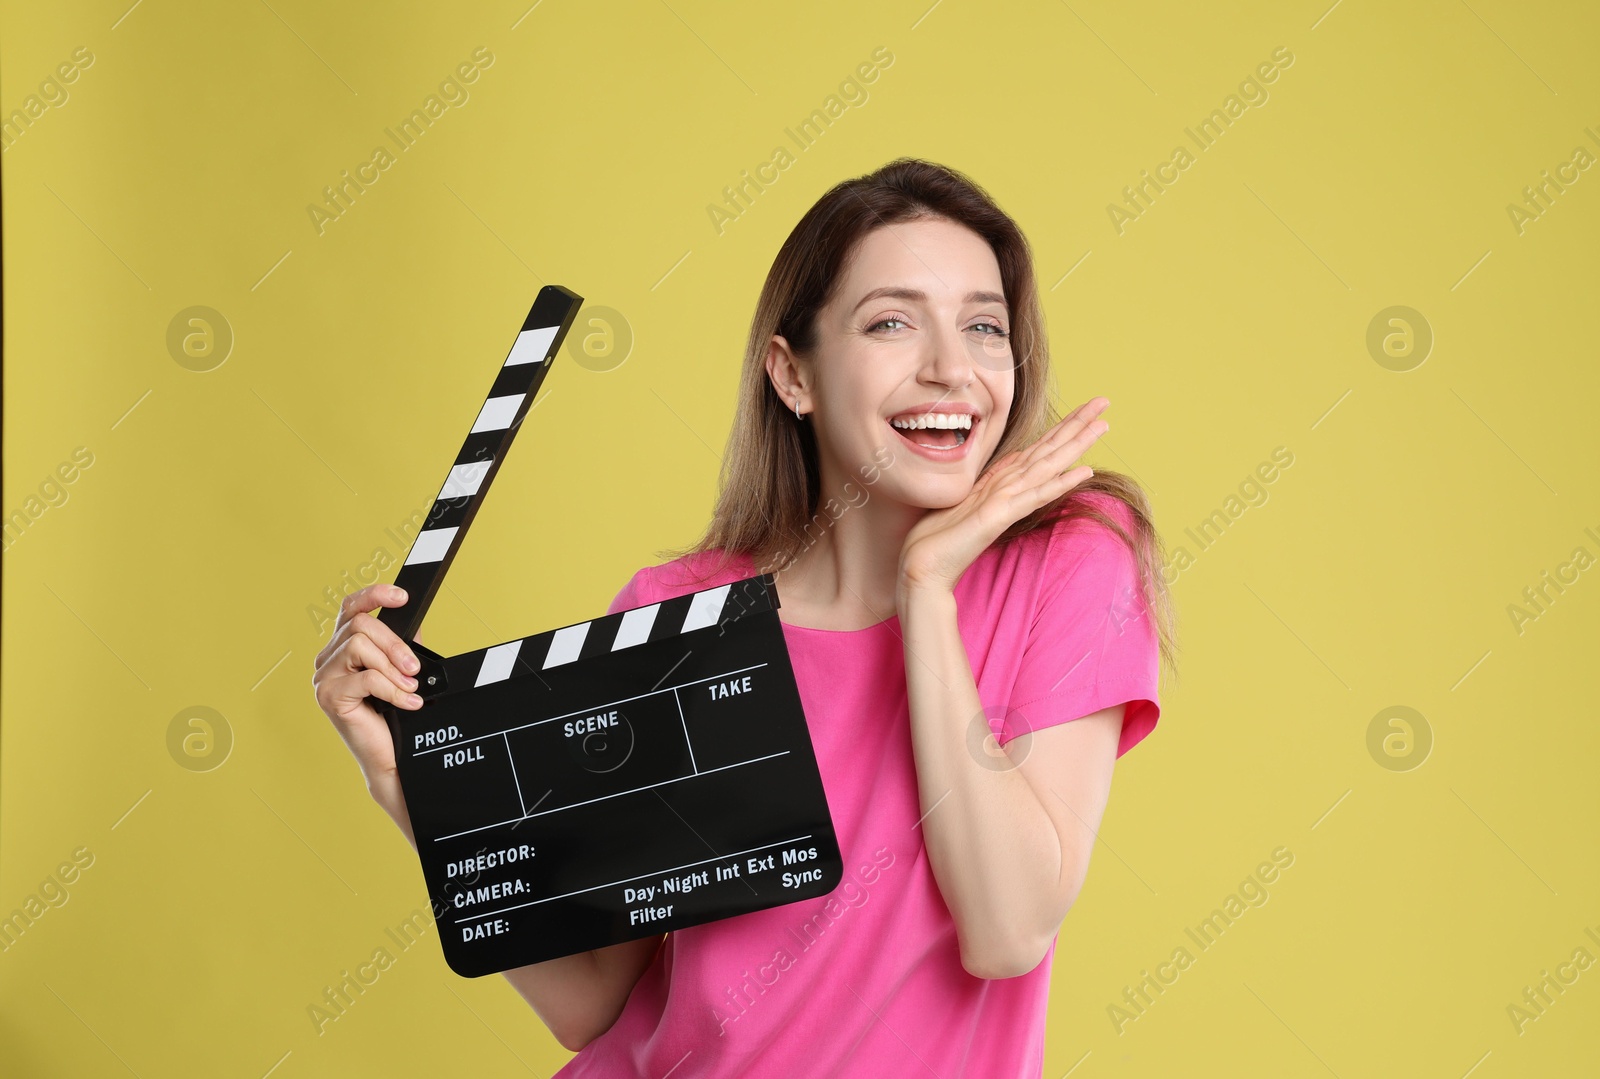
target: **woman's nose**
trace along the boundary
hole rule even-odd
[[[931,343],[931,354],[925,358],[924,376],[931,381],[954,388],[960,388],[972,383],[976,358],[971,351],[982,343],[963,339],[959,330],[953,330],[936,336]]]

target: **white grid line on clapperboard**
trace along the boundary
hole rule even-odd
[[[514,824],[537,817],[572,809],[617,797],[696,778],[732,768],[740,767],[787,755],[793,751],[785,749],[781,751],[683,776],[675,777],[623,791],[619,791],[537,813],[526,813],[522,816],[476,827],[448,835],[437,837],[434,841],[439,842],[482,831]],[[512,761],[513,775],[516,767]]]
[[[674,699],[680,719],[685,738],[686,746],[690,755],[693,772],[699,774],[698,765],[693,752],[692,741],[688,731],[686,719],[682,708],[681,697],[674,686]]]
[[[694,866],[736,857],[759,850],[798,843],[812,837],[811,832],[801,836],[758,846],[685,864],[665,870],[659,870],[577,890],[561,895],[548,897],[490,911],[477,913],[453,920],[456,924],[501,914],[514,910],[560,899],[649,877],[661,876]]]
[[[508,761],[511,765],[513,778],[516,786],[520,810],[525,819],[528,815],[528,808],[520,787],[520,782],[516,771],[509,739],[508,733],[502,732],[508,756]]]
[[[590,706],[559,715],[448,743],[433,746],[412,752],[411,756],[418,757],[436,752],[460,747],[476,741],[511,733],[574,716],[589,714],[617,705],[667,692],[674,692],[678,689],[708,681],[713,681],[770,665],[766,662],[752,665],[693,680],[615,700],[595,706]]]

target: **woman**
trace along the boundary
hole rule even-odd
[[[613,612],[773,571],[786,640],[845,865],[844,880],[826,899],[798,902],[505,972],[573,1058],[559,1076],[877,1076],[920,1073],[983,1078],[1040,1075],[1050,964],[1059,927],[1083,883],[1117,759],[1156,726],[1159,658],[1172,658],[1171,607],[1159,570],[1162,550],[1141,491],[1126,478],[1075,464],[1106,428],[1100,396],[1058,421],[1047,400],[1048,356],[1028,243],[1013,221],[965,176],[932,163],[905,158],[831,189],[794,228],[769,273],[753,321],[719,500],[706,535],[678,558],[637,572],[610,604]],[[412,837],[386,728],[364,696],[417,708],[412,652],[368,612],[404,602],[393,585],[376,584],[352,596],[317,664],[317,698],[362,766],[371,794]]]

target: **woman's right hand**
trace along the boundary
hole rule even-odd
[[[317,655],[313,681],[317,703],[333,723],[362,770],[370,794],[390,814],[415,849],[416,842],[397,775],[393,742],[385,719],[366,702],[368,697],[380,698],[408,711],[422,707],[413,676],[421,667],[410,647],[369,612],[379,607],[398,607],[405,603],[404,591],[392,584],[376,583],[344,598],[331,640]],[[503,971],[505,976],[569,1051],[576,1052],[615,1023],[635,985],[653,960],[664,937],[657,935]]]
[[[313,684],[318,705],[329,718],[361,768],[370,795],[389,813],[415,847],[415,841],[396,770],[393,741],[385,719],[366,702],[367,697],[379,698],[403,709],[416,710],[423,705],[413,676],[421,667],[411,649],[391,630],[370,613],[375,607],[399,607],[407,601],[403,589],[380,581],[345,597],[330,642],[317,654]]]

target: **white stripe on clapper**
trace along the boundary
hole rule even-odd
[[[486,473],[493,461],[487,460],[453,466],[445,484],[438,497],[441,501],[477,494]]]
[[[505,429],[510,426],[519,405],[526,396],[525,393],[487,399],[471,429],[471,433]]]
[[[716,624],[721,615],[731,584],[696,593],[693,597],[681,631],[685,633]]]
[[[565,627],[556,631],[551,640],[550,648],[543,665],[544,669],[574,661],[578,658],[591,623],[586,622],[573,626]]]
[[[625,612],[612,647],[613,651],[643,643],[647,640],[660,607],[659,603]]]
[[[426,530],[420,533],[407,557],[405,565],[439,562],[445,556],[458,529],[455,525],[449,528]]]
[[[531,328],[520,332],[504,366],[539,362],[544,359],[558,327],[557,326]]]
[[[521,647],[521,639],[492,647],[486,650],[474,687],[507,679],[510,674]]]

